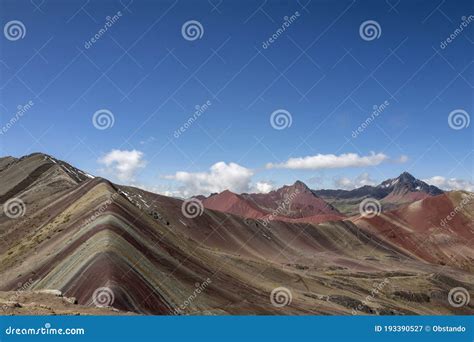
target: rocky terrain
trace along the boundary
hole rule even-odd
[[[0,291],[0,299],[1,315],[136,315],[132,312],[126,312],[115,309],[111,307],[102,307],[78,305],[76,299],[72,297],[64,297],[58,293],[57,294],[40,291],[12,291],[8,292]]]
[[[474,304],[452,305],[449,294],[453,288],[462,288],[472,293],[474,283],[472,242],[474,230],[472,193],[460,191],[445,193],[412,180],[414,187],[397,184],[375,187],[357,199],[374,195],[379,190],[383,210],[373,215],[362,215],[350,207],[360,207],[348,194],[337,195],[310,190],[300,182],[267,195],[224,193],[193,201],[170,198],[135,188],[114,184],[105,179],[91,176],[68,164],[45,154],[37,153],[18,159],[8,157],[0,159],[0,200],[3,210],[0,220],[0,292],[5,314],[24,314],[27,307],[34,314],[107,314],[128,313],[169,315],[210,314],[330,315],[371,314],[474,314]],[[397,204],[386,209],[385,203]]]
[[[299,181],[290,186],[285,186],[279,189],[266,194],[261,193],[249,194],[236,194],[227,190],[221,193],[212,195],[203,199],[203,203],[206,208],[220,211],[248,218],[259,219],[270,218],[291,222],[301,222],[318,223],[343,219],[345,216],[331,205],[320,198],[303,183]]]
[[[415,201],[443,194],[443,191],[435,186],[429,185],[404,171],[399,177],[387,180],[376,186],[367,185],[353,190],[318,190],[313,193],[318,196],[335,207],[342,213],[349,215],[355,215],[359,213],[359,204],[366,198],[373,198],[380,201],[384,210],[396,209],[401,206],[409,204]]]

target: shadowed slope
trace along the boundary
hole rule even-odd
[[[95,289],[101,286],[111,287],[115,295],[114,304],[117,308],[139,312],[160,314],[171,313],[171,308],[167,301],[173,292],[186,290],[186,282],[166,286],[160,279],[165,278],[164,270],[169,272],[178,268],[177,274],[182,274],[192,283],[187,286],[191,289],[195,281],[201,280],[201,275],[207,273],[201,268],[199,276],[170,257],[167,241],[162,237],[163,232],[157,231],[148,217],[140,212],[126,199],[117,192],[110,183],[100,179],[94,179],[83,184],[79,190],[86,191],[76,198],[79,191],[74,192],[59,200],[66,203],[72,196],[76,200],[61,211],[56,220],[60,222],[62,217],[67,216],[69,221],[60,225],[60,231],[55,224],[46,224],[19,242],[2,256],[2,269],[5,273],[1,283],[4,289],[13,289],[18,281],[22,282],[29,278],[37,279],[31,289],[51,288],[60,290],[69,296],[77,297],[80,304],[91,304],[92,296]]]
[[[2,216],[0,228],[5,241],[0,248],[0,290],[15,290],[19,283],[28,284],[28,290],[60,290],[66,297],[76,297],[80,304],[94,306],[94,293],[105,288],[114,299],[108,304],[120,310],[148,314],[350,314],[354,309],[359,314],[433,314],[472,313],[474,308],[469,305],[459,309],[451,307],[447,301],[447,294],[452,286],[461,286],[470,289],[474,276],[455,267],[427,263],[403,244],[393,243],[378,231],[346,221],[326,222],[319,225],[271,220],[265,225],[260,221],[206,209],[194,219],[183,214],[181,200],[158,195],[131,187],[118,186],[100,178],[88,178],[77,182],[62,168],[52,166],[19,192],[27,204],[27,214],[17,219]],[[273,306],[270,297],[271,292],[279,287],[286,287],[293,297],[286,307]],[[385,284],[377,297],[369,302],[364,301],[376,284]],[[435,205],[424,208],[433,211]]]

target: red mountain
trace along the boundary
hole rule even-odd
[[[466,246],[473,239],[474,223],[473,217],[474,207],[474,194],[460,191],[453,191],[448,193],[428,197],[392,211],[383,212],[373,217],[357,217],[350,219],[361,229],[368,232],[387,244],[391,244],[406,254],[429,262],[443,265],[450,264],[468,270],[473,270],[474,251]]]
[[[242,195],[236,194],[228,190],[226,190],[220,193],[211,195],[211,196],[203,200],[203,204],[206,208],[237,215],[248,218],[253,218],[258,219],[263,217],[267,215],[268,213],[260,209],[257,205],[250,201]]]
[[[340,220],[344,218],[335,208],[314,194],[304,183],[298,181],[290,186],[285,186],[277,190],[265,194],[261,193],[247,194],[246,193],[239,195],[227,190],[220,193],[212,195],[204,200],[203,203],[206,208],[233,214],[247,218],[262,219],[266,218],[286,221],[318,223],[333,220]]]

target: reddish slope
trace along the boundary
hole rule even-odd
[[[205,209],[193,218],[183,212],[181,200],[151,193],[131,187],[119,186],[99,178],[88,178],[79,182],[80,171],[48,157],[38,156],[21,160],[23,171],[17,161],[0,173],[0,194],[19,196],[27,205],[26,214],[15,219],[4,215],[0,216],[0,289],[27,293],[35,303],[45,303],[37,291],[50,290],[60,291],[67,297],[75,297],[80,304],[93,306],[96,299],[121,310],[146,314],[287,315],[305,314],[348,315],[356,309],[365,314],[472,314],[474,309],[470,304],[460,308],[453,307],[447,300],[448,292],[455,286],[472,291],[474,280],[472,273],[419,261],[412,250],[395,246],[376,229],[371,233],[358,228],[351,221],[326,222],[318,225],[275,220],[263,225],[261,220],[244,219],[235,215]],[[316,202],[304,188],[292,197],[293,187],[286,187],[280,198],[276,193],[274,200],[291,198],[282,212],[287,220],[306,220],[314,216],[299,217],[314,212]],[[427,235],[437,239],[426,246],[429,254],[458,251],[459,255],[471,258],[473,254],[468,234],[457,238],[455,248],[449,249],[442,244],[451,241],[449,236],[441,238],[423,227],[418,235],[402,235],[408,239],[414,239],[422,249]],[[418,224],[420,207],[410,206],[403,222],[394,222],[392,217],[387,222],[410,232],[417,230],[408,224]],[[286,287],[293,297],[286,307],[276,307],[271,300],[272,292],[278,287]],[[463,221],[451,220],[453,225],[462,224],[472,228],[465,218],[473,219],[474,205],[474,200],[462,208]],[[370,301],[362,302],[378,283],[388,284]],[[427,207],[421,207],[429,217],[441,207],[440,203],[433,203]],[[448,211],[459,205],[461,196],[449,195]],[[261,210],[251,199],[245,198],[251,208]],[[242,197],[229,194],[229,203]],[[54,304],[48,305],[46,314],[61,313],[48,309]],[[312,203],[312,209],[295,205]],[[0,306],[13,304],[3,302],[0,292]],[[422,306],[418,299],[424,293]],[[23,299],[17,303],[26,308]]]
[[[398,247],[412,255],[429,262],[444,264],[470,269],[473,267],[474,253],[469,247],[474,238],[474,222],[469,216],[474,207],[473,195],[461,192],[454,192],[432,197],[429,197],[393,211],[383,213],[372,218],[354,218],[353,222],[361,228]],[[450,217],[449,222],[446,217]]]
[[[339,220],[345,218],[336,209],[314,194],[304,183],[297,181],[293,186],[285,186],[275,191],[265,194],[246,194],[238,195],[227,190],[221,193],[213,195],[203,201],[203,203],[206,208],[237,215],[248,218],[260,219],[271,216],[274,219],[290,222],[302,222],[319,223],[332,220]]]
[[[240,195],[238,195],[230,191],[226,190],[218,194],[212,195],[210,197],[203,200],[203,204],[206,208],[219,211],[233,214],[248,218],[252,218],[257,219],[261,218],[267,215],[267,213],[260,209],[255,205],[244,198]]]

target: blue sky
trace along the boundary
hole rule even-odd
[[[474,21],[465,24],[461,33],[454,33],[474,13],[472,1],[259,1],[110,1],[0,0],[0,15],[2,27],[16,19],[24,25],[24,38],[9,40],[5,31],[0,41],[1,126],[5,127],[16,114],[18,106],[33,101],[34,105],[0,136],[1,155],[21,156],[36,151],[45,152],[87,171],[123,183],[135,184],[166,193],[186,195],[229,187],[237,191],[255,191],[303,180],[313,188],[352,187],[362,184],[378,182],[407,170],[420,179],[436,178],[436,184],[447,188],[458,187],[471,188],[473,180],[473,125],[454,130],[447,122],[452,111],[469,120],[472,112]],[[104,109],[113,115],[114,125],[102,130],[92,125],[93,114]],[[270,123],[271,113],[283,109],[291,118],[291,126],[276,130]],[[202,26],[201,36],[194,40],[183,37],[182,26],[192,19]],[[367,20],[375,21],[379,27],[376,37],[362,37],[359,28]],[[177,138],[173,134],[194,115],[195,106],[211,103]],[[354,139],[353,132],[370,117],[374,118]],[[377,117],[372,116],[373,106],[388,103]],[[117,18],[104,33],[98,33],[114,14]],[[276,32],[292,14],[291,24],[281,33]],[[97,34],[99,38],[90,47],[84,44]],[[275,34],[276,39],[265,48],[262,44]],[[280,167],[265,167],[269,162]],[[452,41],[441,46],[453,34]]]

